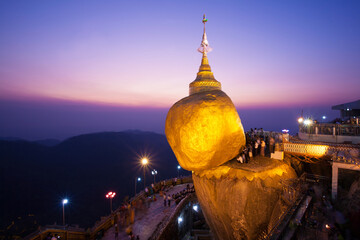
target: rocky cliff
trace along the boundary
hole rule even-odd
[[[268,230],[271,220],[281,215],[283,210],[286,207],[280,198],[283,186],[282,183],[296,177],[295,171],[283,162],[266,158],[259,158],[248,164],[238,164],[235,160],[218,167],[193,174],[193,178],[197,196],[204,213],[207,221],[215,236],[219,239],[256,239],[259,234]]]

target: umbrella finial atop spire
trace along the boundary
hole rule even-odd
[[[204,31],[202,39],[201,45],[198,49],[198,51],[202,53],[206,56],[207,53],[211,51],[212,51],[212,49],[209,45],[207,38],[205,26],[205,23],[209,20],[206,17],[205,13],[203,16],[203,20],[202,21],[204,24]]]

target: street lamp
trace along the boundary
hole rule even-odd
[[[305,119],[304,122],[305,125],[310,125],[314,122],[310,119]]]
[[[133,196],[135,196],[137,192],[136,191],[137,182],[140,182],[142,180],[140,179],[142,178],[139,177],[135,178],[135,195]]]
[[[63,224],[65,227],[65,212],[64,208],[65,204],[69,203],[68,202],[68,199],[63,199],[62,202],[63,218]]]
[[[157,169],[156,171],[155,169],[151,172],[154,177],[154,185],[155,183],[155,176],[158,174]]]
[[[179,226],[183,221],[183,219],[180,215],[178,218],[178,222]]]
[[[145,179],[145,170],[146,166],[149,162],[147,158],[142,158],[141,163],[143,166],[144,181],[144,190],[146,186]]]
[[[114,192],[109,192],[106,194],[106,198],[110,199],[110,204],[111,214],[113,212],[112,207],[112,199],[115,197],[116,193]]]
[[[178,174],[178,179],[179,177],[179,172],[181,168],[181,166],[179,165],[177,166]]]

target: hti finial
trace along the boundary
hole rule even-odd
[[[202,21],[204,24],[205,27],[205,23],[209,20],[206,19],[206,15],[204,13],[203,17],[203,21]]]
[[[198,51],[204,54],[205,56],[206,54],[206,53],[210,52],[212,49],[209,45],[206,34],[205,27],[205,23],[209,20],[206,17],[205,13],[203,16],[203,20],[202,21],[204,24],[204,31],[202,39],[201,45],[198,49]]]

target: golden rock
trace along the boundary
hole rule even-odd
[[[218,166],[227,161],[233,158],[238,154],[241,147],[245,145],[244,131],[236,109],[231,100],[225,93],[219,90],[202,92],[191,95],[179,101],[172,106],[168,113],[165,128],[167,139],[176,156],[179,163],[184,169],[196,171],[196,170],[207,169]]]
[[[168,113],[165,126],[165,132],[169,143],[176,156],[179,163],[184,169],[195,171],[203,169],[207,169],[218,166],[227,161],[233,158],[238,154],[241,147],[245,145],[245,137],[243,127],[235,107],[231,100],[225,93],[221,91],[221,84],[214,78],[209,65],[206,54],[204,54],[200,68],[195,81],[190,84],[190,96],[182,99],[173,105]]]

